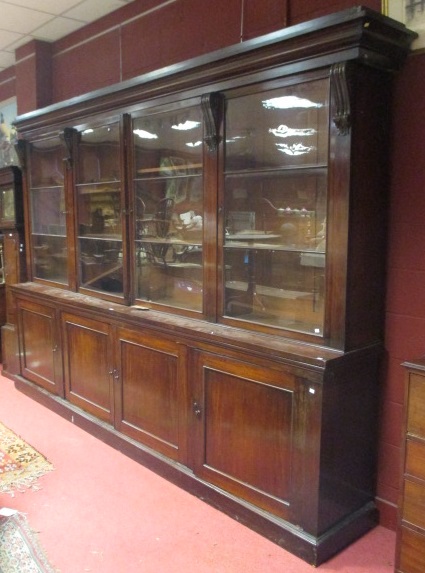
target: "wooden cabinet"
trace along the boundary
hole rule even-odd
[[[26,149],[25,196],[25,226],[28,243],[29,280],[12,288],[19,318],[20,370],[14,377],[25,390],[38,396],[37,384],[64,398],[42,396],[50,406],[65,411],[141,461],[314,564],[322,562],[377,523],[374,495],[378,372],[382,345],[388,131],[392,76],[406,58],[413,35],[401,25],[362,7],[257,39],[16,119]]]
[[[401,494],[397,535],[396,564],[396,573],[421,573],[425,567],[425,360],[419,360],[415,362],[405,364],[406,370],[405,398],[402,451],[402,475]]]
[[[3,244],[5,291],[5,301],[6,319],[1,328],[1,335],[2,355],[3,371],[12,374],[17,374],[19,371],[19,350],[17,328],[16,306],[10,288],[11,285],[22,282],[26,277],[26,264],[25,259],[24,236],[22,229],[8,229],[3,236]]]
[[[172,468],[179,474],[171,476],[179,484],[226,511],[310,562],[320,563],[377,522],[373,499],[375,467],[376,389],[380,352],[379,345],[348,353],[332,349],[216,325],[213,331],[207,322],[98,300],[35,283],[29,282],[12,287],[18,310],[21,351],[21,382],[27,380],[35,384],[24,388],[35,395],[38,386],[65,397],[61,404],[70,409],[73,421],[99,420],[95,433],[110,432],[116,446],[139,459],[142,451],[143,462],[169,478]],[[58,407],[58,399],[50,400],[44,398],[53,409]]]
[[[23,224],[24,220],[22,178],[21,169],[15,166],[0,168],[0,314],[1,358],[3,366],[13,372],[19,372],[17,365],[19,360],[17,338],[15,326],[15,307],[11,297],[9,286],[22,281],[26,279]],[[10,364],[5,364],[6,360]]]

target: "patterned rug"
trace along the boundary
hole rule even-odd
[[[42,455],[24,441],[12,431],[0,423],[0,493],[8,493],[13,495],[15,491],[24,491],[28,489],[39,490],[38,479],[47,472],[53,469],[52,464]]]
[[[35,535],[31,530],[25,518],[22,514],[16,513],[7,517],[0,516],[0,573],[55,573],[55,571],[48,562],[41,548]]]

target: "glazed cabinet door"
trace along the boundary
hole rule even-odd
[[[122,302],[127,299],[128,292],[124,238],[126,221],[125,216],[122,133],[123,127],[119,117],[106,122],[94,123],[77,128],[77,138],[75,166],[76,214],[77,238],[76,243],[78,278],[78,287],[81,292]]]
[[[326,271],[329,132],[329,78],[324,77],[302,81],[269,89],[263,84],[226,94],[226,125],[223,203],[223,232],[219,240],[223,257],[221,298],[222,320],[233,324],[237,321],[245,327],[265,330],[269,327],[323,337],[325,329],[325,301]]]
[[[60,336],[57,330],[57,314],[54,307],[23,299],[17,299],[17,312],[19,337],[21,372],[22,376],[38,385],[55,394],[63,396],[63,378]]]
[[[94,415],[107,423],[113,424],[113,375],[111,327],[107,323],[97,320],[64,312],[61,318],[61,325],[63,341],[64,357],[65,397],[73,404]]]
[[[193,364],[192,408],[193,434],[195,438],[194,471],[202,478],[240,498],[280,517],[307,527],[313,527],[303,515],[304,508],[314,505],[317,492],[317,463],[315,445],[317,438],[313,423],[317,388],[312,384],[308,390],[302,380],[289,371],[276,370],[212,354],[196,353]],[[310,457],[304,457],[306,451],[311,451]]]
[[[117,332],[116,354],[117,378],[121,381],[116,396],[116,428],[121,432],[154,449],[172,459],[185,463],[186,455],[185,441],[186,427],[184,411],[185,399],[185,347],[170,339],[147,332],[138,332],[120,327]]]
[[[70,154],[65,143],[68,139],[64,137],[64,133],[58,133],[54,136],[29,143],[27,147],[28,162],[28,187],[25,201],[29,228],[28,236],[29,244],[29,268],[31,279],[38,281],[47,281],[63,288],[71,286],[74,281],[71,270],[72,257],[70,257],[68,241],[72,242],[72,225],[70,221],[70,214],[72,207],[69,203],[69,195],[67,191],[67,181],[70,171],[67,167],[68,163],[64,161]]]
[[[206,205],[204,199],[203,121],[200,103],[197,99],[189,106],[174,106],[149,110],[134,115],[132,119],[133,147],[133,183],[134,187],[133,226],[133,276],[135,299],[163,308],[170,307],[175,312],[203,312],[204,276],[204,225]]]

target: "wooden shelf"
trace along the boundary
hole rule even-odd
[[[193,169],[201,169],[204,165],[201,163],[194,164],[190,164],[175,166],[148,168],[138,169],[137,172],[138,174],[151,173],[160,173],[166,176],[165,172],[170,171],[178,172],[181,171]],[[186,173],[182,175],[195,175],[193,174],[186,174]]]

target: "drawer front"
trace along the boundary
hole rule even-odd
[[[410,440],[408,439],[406,443],[406,451],[405,474],[421,479],[425,481],[425,444],[419,443],[416,441]]]
[[[425,377],[415,373],[411,373],[409,379],[408,403],[407,410],[407,431],[412,434],[425,438]]]
[[[425,485],[406,480],[404,487],[404,496],[402,514],[402,519],[418,527],[423,528],[425,533]]]
[[[401,546],[399,563],[397,570],[403,573],[424,573],[425,569],[425,536],[421,534],[404,527],[401,527]]]

